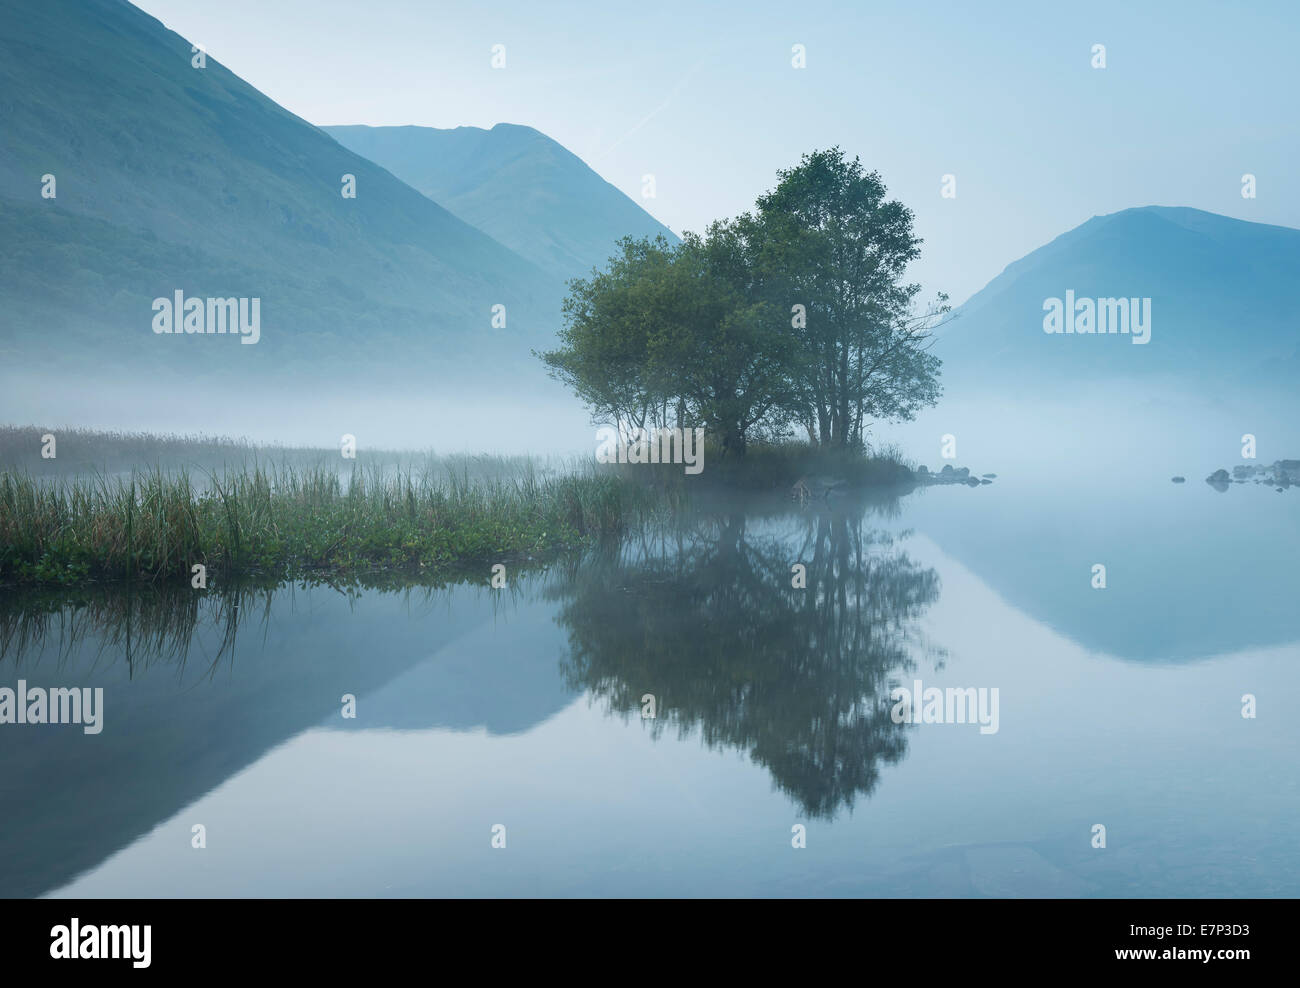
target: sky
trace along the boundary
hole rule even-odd
[[[1020,257],[1094,216],[1138,205],[1183,205],[1254,221],[1300,227],[1300,193],[1291,177],[1300,153],[1296,45],[1300,3],[1151,3],[998,3],[996,11],[971,3],[748,3],[660,0],[654,4],[313,0],[138,0],[147,11],[292,112],[317,125],[531,126],[559,141],[678,234],[748,209],[803,153],[836,144],[882,175],[891,195],[913,208],[923,253],[910,272],[930,296],[941,289],[959,304]],[[1242,198],[1242,175],[1255,175],[1256,198]],[[505,45],[505,67],[492,68],[494,45]],[[955,176],[955,198],[942,196],[944,175]],[[1094,45],[1105,45],[1105,68],[1094,68]],[[794,68],[794,45],[804,45],[806,67]],[[643,197],[645,175],[654,175],[654,198]]]

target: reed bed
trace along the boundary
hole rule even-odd
[[[471,478],[469,471],[355,470],[346,478],[333,469],[251,466],[202,475],[197,483],[188,470],[135,472],[128,477],[34,478],[28,473],[0,472],[0,583],[11,585],[63,585],[115,580],[189,583],[194,565],[202,564],[210,575],[292,578],[311,574],[349,576],[375,570],[453,568],[544,554],[618,536],[633,513],[648,508],[649,493],[617,474],[590,470],[543,476],[526,467],[507,479]]]

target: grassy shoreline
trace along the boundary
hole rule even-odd
[[[126,582],[189,588],[194,565],[203,565],[209,581],[320,579],[345,582],[385,574],[428,581],[480,571],[485,582],[496,562],[513,568],[614,538],[649,513],[679,510],[696,491],[702,503],[740,496],[790,500],[792,489],[874,491],[900,492],[915,485],[911,468],[891,449],[873,455],[794,442],[754,445],[745,458],[723,457],[717,447],[707,447],[704,473],[688,477],[680,464],[540,464],[529,457],[372,453],[369,465],[353,463],[348,474],[331,451],[256,445],[244,440],[62,430],[60,457],[71,447],[72,463],[37,460],[39,432],[35,427],[0,428],[0,492],[0,587],[64,587]],[[122,468],[132,461],[157,465],[106,475],[85,470],[93,454]]]
[[[0,473],[0,584],[70,586],[89,582],[142,581],[189,585],[194,564],[205,565],[209,580],[251,576],[287,579],[323,573],[345,578],[376,570],[407,570],[427,575],[483,562],[485,580],[490,566],[586,545],[617,534],[629,516],[646,503],[646,492],[617,476],[592,471],[540,479],[530,472],[512,480],[475,481],[453,474],[439,480],[429,473],[355,474],[346,482],[332,470],[252,467],[210,476],[205,489],[197,488],[187,472],[133,474],[130,478],[39,481],[27,474]]]

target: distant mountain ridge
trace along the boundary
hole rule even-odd
[[[241,367],[276,353],[275,370],[313,366],[323,355],[348,366],[368,359],[391,360],[394,348],[479,353],[496,303],[508,306],[510,328],[493,339],[516,339],[516,350],[558,326],[559,283],[536,266],[266,97],[207,54],[205,67],[194,67],[191,44],[124,0],[53,0],[37,5],[0,0],[0,92],[4,92],[5,134],[0,146],[0,302],[12,319],[3,336],[9,354],[23,360],[57,337],[62,360],[114,358],[140,367],[179,361],[205,368],[224,360]],[[189,296],[261,297],[262,342],[230,351],[226,341],[153,337],[149,301],[177,290]],[[56,197],[42,197],[42,175],[55,176]],[[356,176],[356,198],[342,196],[344,175]]]
[[[1095,217],[1010,265],[958,310],[957,318],[942,330],[933,351],[945,361],[944,376],[961,388],[1006,381],[1055,387],[1058,383],[1157,374],[1203,385],[1214,381],[1296,387],[1300,360],[1300,316],[1295,307],[1292,288],[1300,278],[1300,230],[1238,220],[1190,208],[1149,206]],[[1078,299],[1151,298],[1151,341],[1140,345],[1124,335],[1053,335],[1044,332],[1045,300],[1064,297],[1068,290]]]
[[[321,128],[349,149],[368,158],[549,273],[563,279],[589,274],[592,267],[603,267],[620,237],[662,235],[674,243],[678,238],[633,201],[560,144],[531,127],[501,123],[489,129],[475,128],[328,126]]]

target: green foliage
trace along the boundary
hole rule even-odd
[[[688,234],[681,244],[625,238],[607,270],[573,282],[564,309],[566,321],[561,348],[542,356],[555,375],[568,384],[600,417],[640,428],[688,422],[722,438],[723,449],[741,451],[752,436],[780,432],[791,341],[769,303],[749,294],[747,256],[751,248],[739,223],[713,223],[704,237]]]
[[[912,313],[919,287],[901,282],[908,264],[918,256],[920,240],[912,234],[912,212],[886,197],[880,178],[834,149],[805,156],[798,167],[780,173],[778,188],[758,201],[757,213],[712,223],[702,235],[687,234],[679,245],[657,240],[625,238],[606,269],[570,283],[560,348],[541,355],[553,375],[570,386],[599,419],[635,428],[665,425],[703,426],[727,454],[743,455],[750,443],[787,436],[792,425],[801,425],[812,443],[864,449],[867,419],[905,420],[938,398],[938,359],[928,352],[929,328],[948,310],[944,295],[920,317]]]
[[[897,201],[889,200],[878,172],[865,173],[858,158],[848,161],[839,147],[804,155],[797,167],[779,172],[777,188],[759,199],[754,223],[762,230],[755,238],[761,249],[755,265],[766,296],[806,307],[806,325],[797,329],[801,361],[798,372],[800,422],[823,444],[862,446],[867,419],[906,420],[939,398],[939,359],[928,352],[932,323],[950,310],[942,293],[922,315],[913,315],[919,285],[902,282],[908,264],[919,257],[922,240],[913,234],[913,213]]]
[[[206,486],[196,485],[186,471],[167,475],[160,470],[116,479],[42,481],[25,474],[0,473],[0,583],[73,585],[89,581],[121,579],[189,583],[193,564],[204,564],[212,575],[228,578],[252,575],[282,578],[318,574],[350,576],[381,569],[436,571],[476,562],[503,562],[615,536],[630,513],[646,502],[644,492],[612,474],[590,472],[539,479],[529,472],[513,480],[470,480],[467,472],[445,476],[354,472],[347,482],[331,469],[252,468],[206,477]]]

